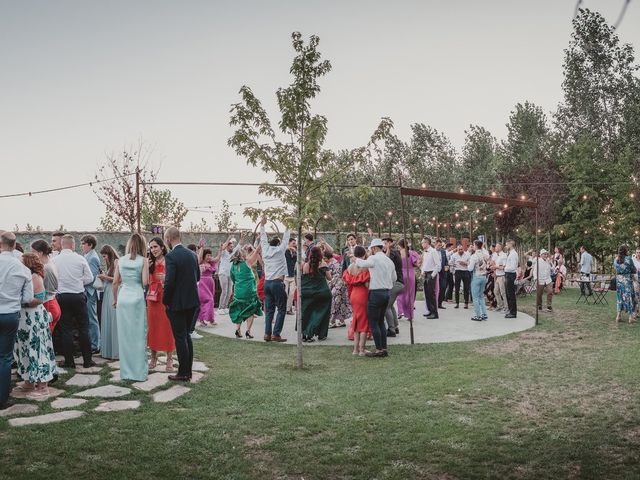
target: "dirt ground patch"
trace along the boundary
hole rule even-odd
[[[483,354],[498,356],[516,353],[528,353],[536,355],[560,355],[569,345],[573,348],[578,347],[586,338],[584,333],[572,330],[568,330],[557,332],[546,332],[542,331],[524,332],[513,338],[506,340],[499,340],[495,342],[478,347],[474,351]]]

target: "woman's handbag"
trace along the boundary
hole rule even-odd
[[[97,275],[92,285],[95,290],[98,291],[104,291],[104,283]]]
[[[160,291],[160,283],[155,282],[151,284],[147,293],[147,300],[154,302],[158,302],[159,301]]]

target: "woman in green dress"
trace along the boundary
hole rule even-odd
[[[326,264],[323,260],[321,248],[315,245],[310,251],[308,262],[304,264],[300,291],[302,303],[302,315],[303,341],[308,342],[314,341],[313,337],[318,336],[319,341],[327,338],[331,313],[332,295],[328,283],[331,279],[331,274]]]
[[[233,323],[238,324],[235,333],[236,338],[242,338],[241,329],[242,322],[247,321],[247,326],[245,334],[247,339],[252,339],[251,330],[255,317],[262,315],[261,303],[257,293],[255,277],[252,268],[257,261],[260,254],[260,247],[253,249],[249,244],[248,248],[239,250],[231,257],[231,266],[230,277],[233,282],[234,286],[233,300],[229,306],[229,315]]]

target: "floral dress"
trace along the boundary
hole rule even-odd
[[[331,311],[331,325],[345,325],[345,321],[352,317],[352,310],[347,291],[347,288],[343,280],[341,264],[337,261],[333,261],[328,264],[329,271],[331,272],[332,278],[329,284],[332,296]]]
[[[41,303],[35,307],[28,307],[20,309],[20,315],[14,350],[14,358],[17,364],[17,373],[24,380],[34,384],[48,382],[53,379],[56,370],[55,357],[49,325],[51,317]],[[44,291],[33,296],[41,300],[46,299]]]
[[[624,311],[631,314],[635,312],[637,302],[634,289],[633,280],[636,274],[636,270],[630,256],[626,256],[623,263],[618,263],[617,257],[614,261],[614,267],[616,274],[617,312],[621,312]]]

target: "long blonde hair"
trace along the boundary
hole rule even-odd
[[[133,233],[127,243],[126,249],[126,253],[130,255],[130,260],[135,260],[138,255],[145,257],[146,251],[146,240],[142,235],[138,233]]]

